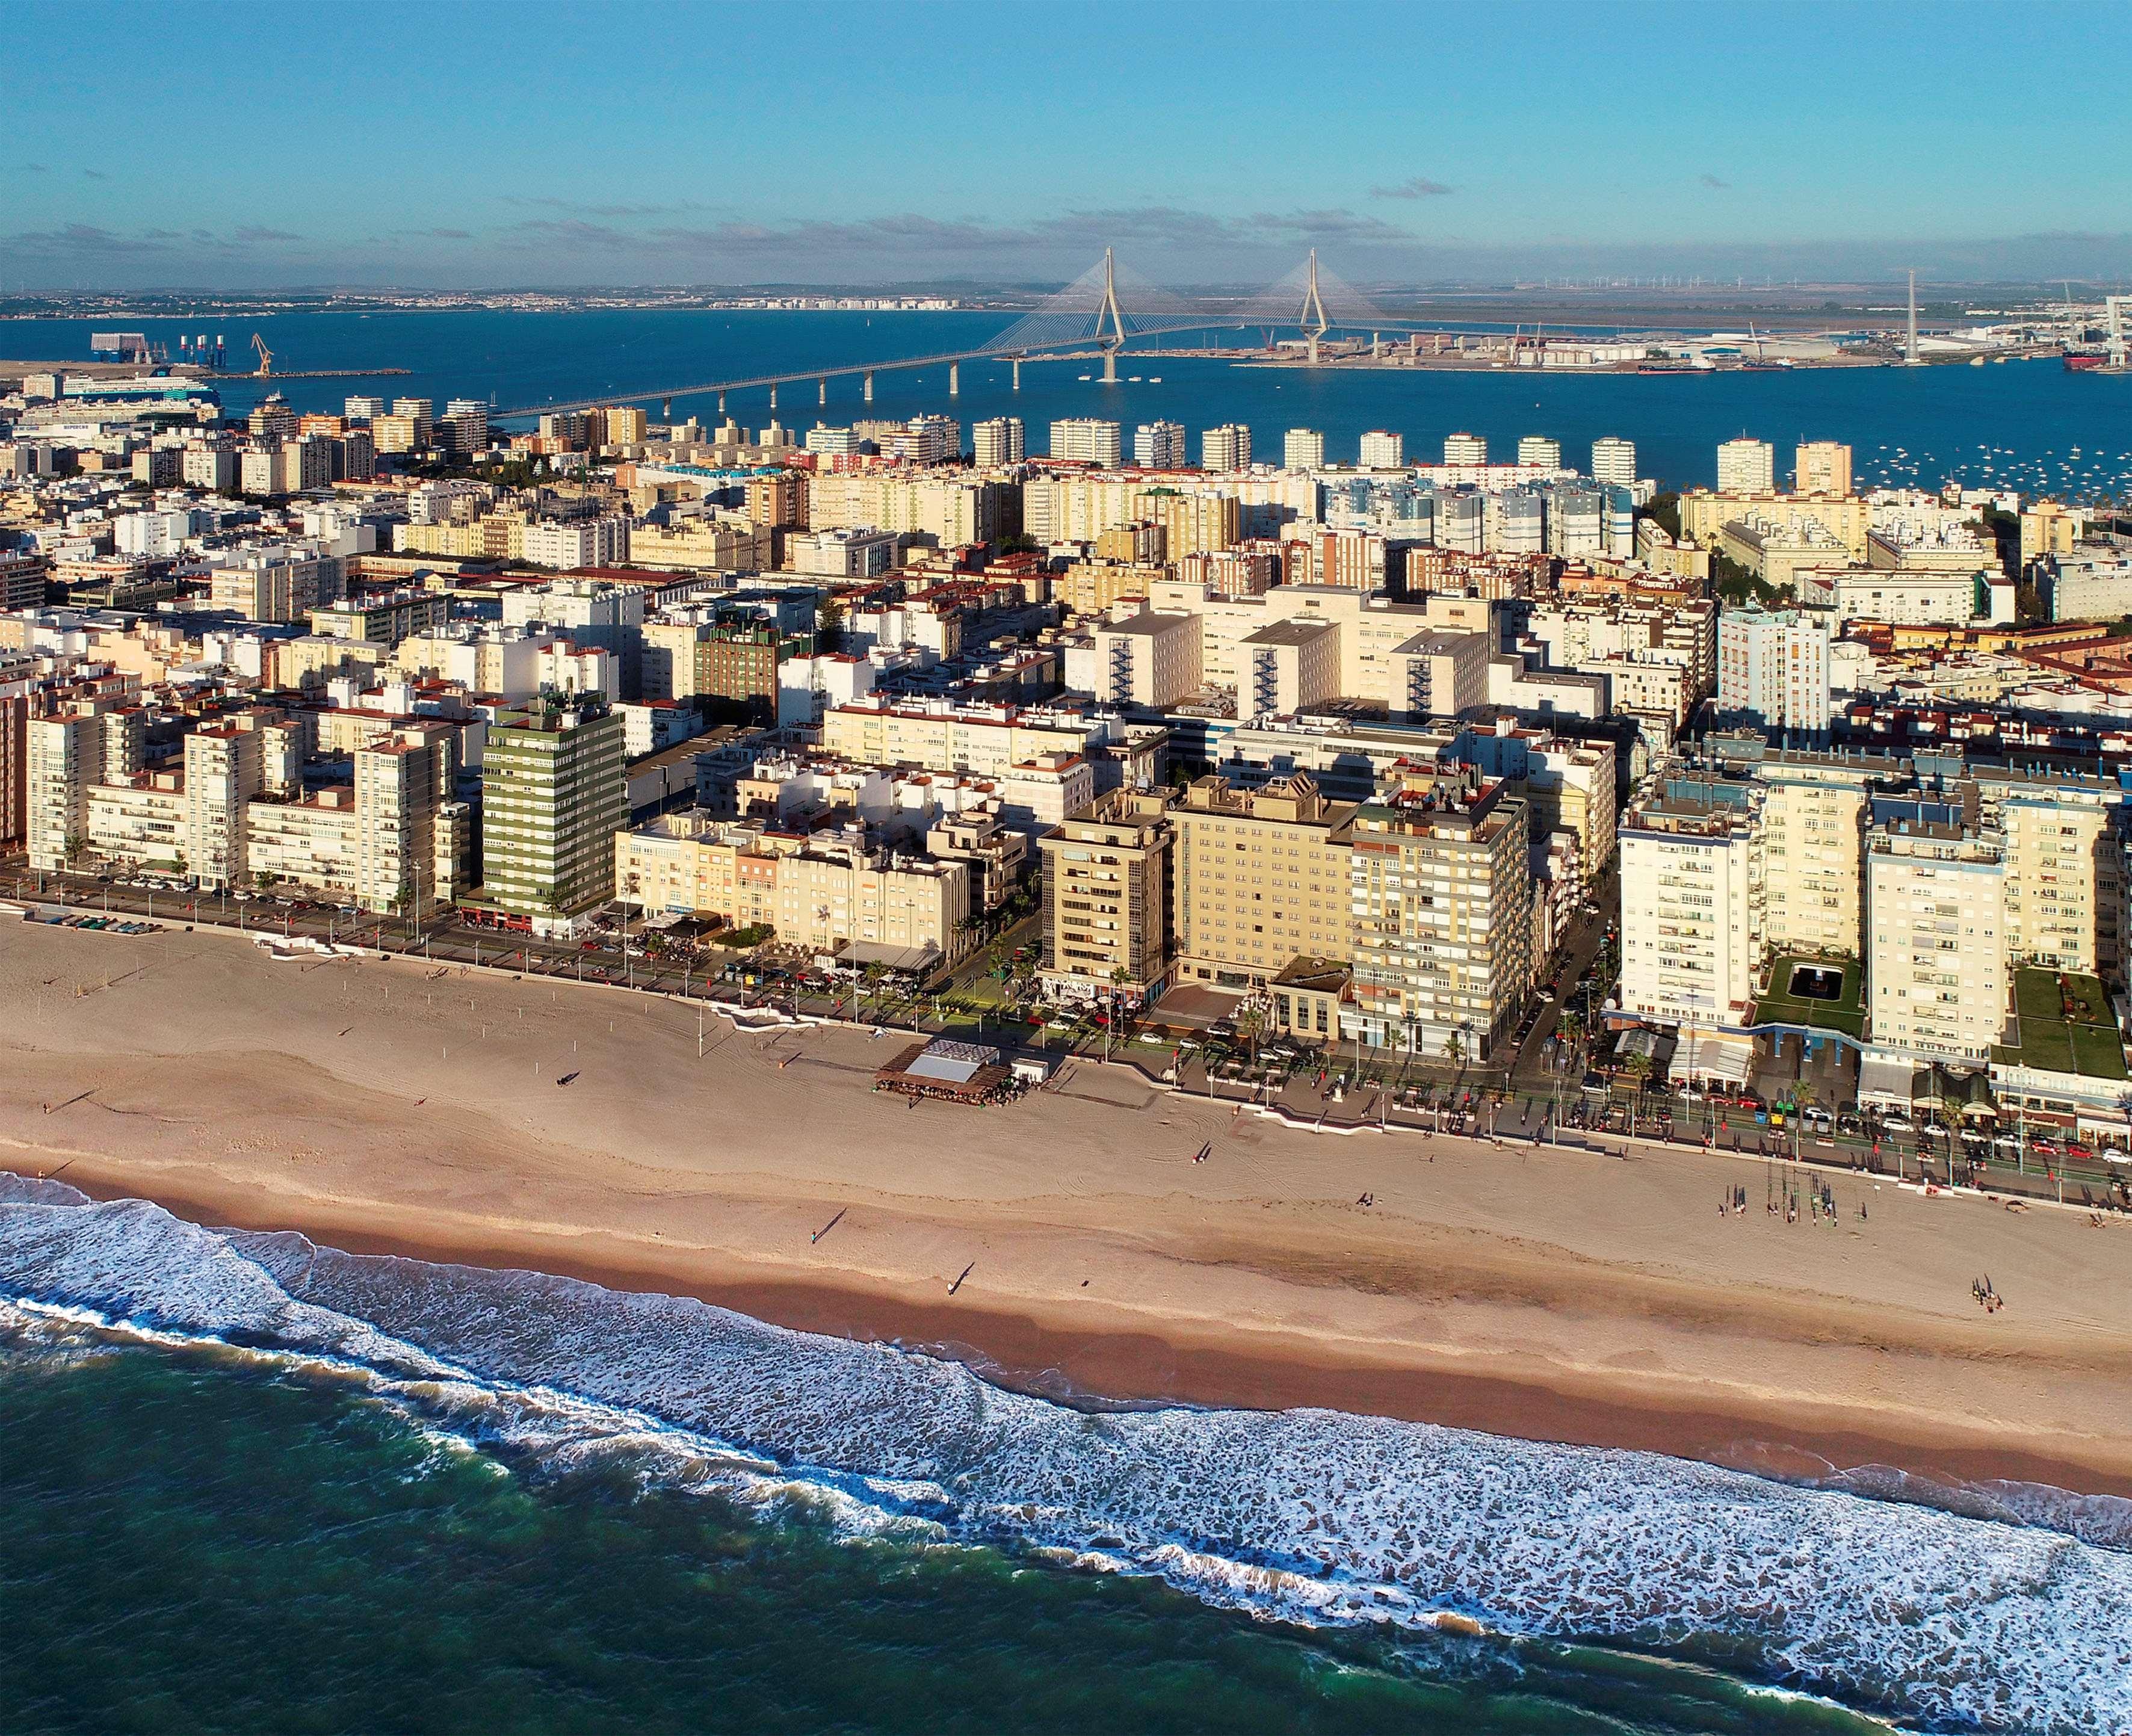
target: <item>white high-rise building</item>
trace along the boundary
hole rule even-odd
[[[1288,430],[1284,439],[1283,468],[1289,469],[1321,469],[1325,464],[1325,439],[1321,431],[1298,428]]]
[[[1762,792],[1750,785],[1666,778],[1626,811],[1618,828],[1622,909],[1621,1005],[1623,1010],[1687,1030],[1739,1026],[1752,1001],[1759,941],[1755,922]]]
[[[1563,467],[1560,441],[1548,436],[1529,435],[1521,438],[1517,450],[1517,462],[1520,466],[1558,470]]]
[[[1455,432],[1447,436],[1444,444],[1444,463],[1448,465],[1485,465],[1487,462],[1487,446],[1485,438],[1464,432]]]
[[[1960,808],[1929,801],[1875,803],[1878,822],[1866,833],[1868,1004],[1870,1051],[1914,1060],[1988,1062],[2005,1024],[2009,987],[2005,928],[2005,862],[1998,838],[1965,827]]]
[[[1623,487],[1632,487],[1635,481],[1636,453],[1633,441],[1618,437],[1601,437],[1593,442],[1591,457],[1591,473],[1595,482]]]
[[[1767,495],[1774,492],[1774,447],[1769,443],[1743,437],[1721,444],[1717,449],[1717,492]]]
[[[1721,616],[1718,631],[1718,703],[1720,711],[1750,716],[1765,729],[1820,732],[1830,728],[1829,618],[1820,611],[1728,607]]]
[[[1251,430],[1246,425],[1232,423],[1203,431],[1202,439],[1202,468],[1208,472],[1227,472],[1248,468],[1251,460]]]
[[[972,431],[973,461],[978,467],[999,466],[1022,462],[1025,456],[1025,432],[1023,420],[1016,416],[989,419],[973,424]]]
[[[1174,469],[1184,468],[1187,463],[1187,431],[1183,424],[1171,421],[1160,420],[1139,425],[1135,433],[1134,463],[1142,468]]]
[[[1054,421],[1050,427],[1050,456],[1055,459],[1114,467],[1122,462],[1121,429],[1117,422],[1098,419],[1076,418]]]
[[[1360,444],[1359,463],[1365,468],[1399,468],[1404,465],[1404,438],[1400,434],[1382,430],[1371,430],[1362,434]]]

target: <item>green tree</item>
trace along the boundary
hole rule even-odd
[[[833,597],[825,600],[818,610],[816,623],[816,640],[819,651],[826,655],[833,655],[841,651],[843,646],[846,611],[839,602]]]
[[[1636,517],[1652,520],[1669,536],[1678,540],[1681,535],[1678,492],[1673,490],[1655,494],[1647,504],[1636,511]]]

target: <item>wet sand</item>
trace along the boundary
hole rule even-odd
[[[2003,1478],[2132,1496],[2132,1224],[1918,1195],[1841,1177],[1836,1226],[1765,1212],[1765,1166],[1686,1152],[1620,1160],[1407,1134],[1327,1139],[1155,1090],[1126,1069],[1075,1065],[1059,1087],[996,1110],[906,1104],[870,1088],[896,1040],[838,1030],[758,1038],[711,1019],[699,1060],[695,1009],[596,988],[428,969],[413,962],[276,962],[230,937],[175,933],[137,939],[22,927],[0,926],[0,1166],[63,1178],[95,1194],[146,1196],[199,1220],[300,1230],[339,1247],[569,1273],[617,1287],[693,1294],[781,1324],[944,1349],[1014,1384],[1062,1394],[1256,1406],[1324,1405],[1551,1440],[1643,1448],[1791,1473],[1882,1463],[1952,1481]],[[1968,1290],[1987,1271],[2008,1307],[1986,1316]],[[1745,1216],[1719,1216],[1720,1193],[1737,1182],[1750,1195]]]

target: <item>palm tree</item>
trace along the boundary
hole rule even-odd
[[[1630,1132],[1635,1134],[1642,1089],[1653,1071],[1654,1064],[1651,1056],[1640,1048],[1630,1053],[1622,1063],[1622,1071],[1630,1077],[1635,1087],[1630,1103]]]
[[[1953,1180],[1955,1156],[1958,1145],[1958,1130],[1962,1113],[1968,1101],[1962,1094],[1950,1088],[1944,1091],[1940,1100],[1940,1105],[1948,1137],[1947,1161],[1950,1185]]]

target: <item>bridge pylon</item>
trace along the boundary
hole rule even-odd
[[[1314,247],[1309,252],[1307,278],[1299,321],[1301,330],[1307,339],[1308,362],[1313,367],[1319,363],[1319,342],[1331,324],[1319,293],[1318,257]]]
[[[1126,338],[1115,287],[1115,266],[1112,248],[1105,248],[1103,297],[1097,314],[1096,340],[1103,354],[1103,383],[1116,383],[1116,356],[1126,343]],[[1110,331],[1107,336],[1104,322],[1109,322]]]

